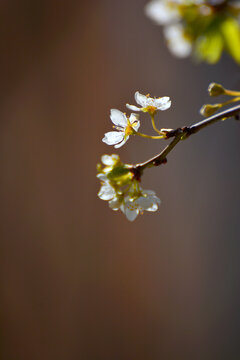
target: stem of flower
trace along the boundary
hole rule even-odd
[[[194,124],[188,128],[189,135],[193,134],[210,125],[224,119],[233,117],[238,115],[240,111],[240,105],[238,105],[236,106],[226,110],[207,118],[206,119],[195,124]]]
[[[134,134],[145,138],[156,139],[161,139],[166,137],[164,135],[158,136],[153,136],[144,134],[137,132]]]
[[[222,102],[222,106],[228,105],[228,104],[239,101],[240,100],[240,96],[237,97],[236,97],[223,103]],[[240,95],[240,93],[238,94]]]
[[[238,91],[234,91],[225,89],[224,94],[230,96],[240,96],[240,92]]]
[[[151,120],[153,129],[159,134],[162,134],[160,130],[158,129],[157,128],[155,124],[155,122],[154,115],[151,115]]]
[[[170,144],[166,147],[164,149],[161,153],[154,157],[150,159],[143,163],[137,164],[134,166],[139,170],[141,170],[141,172],[146,168],[147,168],[160,165],[163,163],[166,163],[166,157],[169,153],[177,144],[181,139],[182,135],[183,134],[180,134],[175,137],[174,138]]]
[[[237,117],[240,112],[240,105],[236,105],[238,106],[233,107],[222,112],[207,118],[199,122],[188,127],[179,128],[174,130],[169,131],[166,135],[166,138],[174,137],[171,143],[165,147],[162,152],[150,159],[142,163],[136,164],[133,168],[133,172],[135,172],[136,176],[141,176],[144,169],[147,168],[160,165],[167,162],[166,156],[172,151],[179,141],[187,138],[191,135],[196,133],[204,128],[217,122],[221,120],[236,116]]]

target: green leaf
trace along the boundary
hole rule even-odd
[[[227,18],[221,25],[221,31],[224,41],[226,50],[227,50],[237,63],[240,63],[240,28],[239,24],[236,19],[231,18]]]
[[[216,31],[207,31],[206,33],[197,39],[196,44],[196,53],[197,57],[208,62],[212,64],[216,63],[220,58],[223,48],[223,41],[222,37],[220,33]]]
[[[120,166],[118,166],[113,168],[107,175],[107,177],[111,180],[115,180],[117,178],[122,177],[129,174],[130,173],[129,168],[124,165]]]

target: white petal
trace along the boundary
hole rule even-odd
[[[119,156],[114,154],[112,155],[103,155],[101,158],[101,160],[103,164],[109,166],[114,165],[114,164],[118,159],[119,161]]]
[[[110,202],[109,200],[109,205],[111,209],[116,211],[117,209],[118,211],[121,205],[121,201],[116,197],[114,197]]]
[[[142,196],[140,197],[135,201],[137,205],[140,209],[141,210],[146,210],[150,207],[152,206],[152,201],[148,198],[150,197],[144,197]]]
[[[124,136],[126,137],[122,140],[123,141],[113,147],[118,148],[119,148],[125,144],[129,137],[130,136]]]
[[[157,196],[153,196],[152,199],[152,206],[149,207],[145,210],[150,211],[156,211],[161,203],[161,201]]]
[[[160,110],[164,110],[168,109],[171,105],[171,102],[169,97],[163,97],[155,99],[155,106]]]
[[[105,133],[105,137],[101,140],[108,145],[113,145],[118,143],[123,140],[124,136],[124,134],[123,132],[113,131],[111,132]]]
[[[111,156],[109,155],[103,155],[101,158],[102,163],[105,165],[113,165],[114,163],[114,162]]]
[[[145,194],[148,195],[155,195],[156,193],[152,190],[143,190],[142,192],[145,196]]]
[[[106,175],[101,173],[100,173],[95,176],[101,181],[108,181],[108,179]]]
[[[140,210],[152,211],[156,211],[158,208],[158,202],[160,205],[160,199],[159,199],[155,196],[151,196],[145,197],[141,196],[143,197],[140,197],[135,201]]]
[[[154,212],[158,210],[158,205],[155,203],[153,203],[152,206],[145,210],[149,211]]]
[[[139,213],[139,210],[137,209],[130,210],[129,208],[126,208],[124,213],[125,213],[126,216],[129,221],[134,221]]]
[[[138,131],[138,130],[140,126],[139,116],[135,114],[131,114],[129,118],[130,123],[132,124],[132,128],[136,131]]]
[[[146,107],[148,102],[148,98],[144,95],[141,94],[137,91],[135,94],[135,99],[138,104],[142,106],[140,107]]]
[[[137,114],[132,113],[129,118],[130,123],[133,124],[134,122],[139,121],[139,115]]]
[[[141,111],[141,108],[138,107],[133,105],[126,104],[126,107],[131,110],[136,111]]]
[[[134,126],[132,126],[135,131],[139,131],[138,130],[140,126],[140,121],[138,121],[134,124],[132,125]]]
[[[170,100],[164,104],[160,105],[158,108],[158,109],[164,111],[162,110],[166,110],[170,108],[171,106],[171,100]]]
[[[123,203],[122,203],[120,207],[120,209],[125,215],[125,207]]]
[[[103,200],[109,200],[113,199],[113,198],[115,195],[115,191],[114,189],[110,184],[106,183],[102,185],[98,194],[99,198]]]
[[[124,128],[127,126],[127,119],[126,115],[119,110],[115,109],[111,109],[110,116],[111,120],[116,126],[120,126]]]
[[[167,4],[166,0],[159,1],[154,0],[150,2],[145,6],[145,12],[148,17],[149,17],[158,24],[160,25],[164,25],[170,23],[179,19],[180,15],[176,8],[175,10]]]
[[[181,57],[185,57],[189,56],[192,50],[192,46],[191,42],[187,40],[184,36],[183,30],[183,26],[180,24],[173,24],[175,25],[171,25],[164,28],[164,34],[166,38],[169,49],[175,56]]]

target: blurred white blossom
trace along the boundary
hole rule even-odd
[[[178,24],[169,25],[164,28],[164,33],[169,49],[175,56],[182,57],[186,57],[190,55],[192,50],[192,45],[191,41],[188,40],[184,34],[184,28],[182,24],[178,23]]]
[[[153,0],[148,3],[147,3],[145,7],[145,11],[146,15],[159,25],[165,25],[171,22],[177,21],[180,17],[180,14],[177,8],[178,7],[173,6],[168,0],[160,0],[162,1],[157,0]]]
[[[145,14],[157,24],[163,26],[164,30],[163,32],[170,50],[175,56],[182,57],[188,56],[192,53],[199,59],[211,63],[215,63],[219,60],[223,50],[227,51],[237,63],[240,63],[240,0],[233,1],[221,0],[150,0],[145,7]]]

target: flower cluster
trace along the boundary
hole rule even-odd
[[[140,126],[139,115],[133,113],[127,118],[126,114],[116,109],[111,109],[110,114],[110,118],[116,131],[112,131],[105,133],[102,141],[108,145],[114,145],[115,148],[118,148],[124,145],[129,138],[130,135],[137,135],[154,139],[161,138],[165,137],[165,132],[162,132],[156,129],[154,121],[154,116],[158,110],[166,110],[170,108],[171,104],[170,98],[165,96],[158,98],[152,98],[148,95],[142,95],[137,91],[135,94],[135,99],[137,103],[140,107],[133,105],[126,104],[126,107],[134,111],[149,113],[152,119],[153,125],[154,130],[162,136],[150,136],[137,132]]]
[[[106,144],[118,147],[122,146],[128,139],[130,135],[137,135],[153,139],[168,139],[173,138],[171,142],[157,155],[142,163],[136,165],[124,164],[116,154],[101,156],[101,162],[97,166],[97,178],[101,181],[101,186],[98,195],[99,198],[108,202],[111,209],[116,211],[121,210],[130,221],[134,221],[138,215],[146,211],[155,212],[158,208],[160,204],[160,200],[152,190],[144,190],[140,185],[141,178],[146,168],[150,168],[154,166],[158,166],[167,162],[167,156],[180,141],[187,139],[190,135],[194,134],[209,125],[221,120],[224,120],[230,117],[235,117],[238,121],[239,117],[240,105],[234,107],[207,119],[199,122],[191,126],[186,126],[175,129],[163,129],[158,130],[155,124],[155,115],[158,110],[167,110],[171,105],[170,97],[152,98],[148,95],[143,95],[136,91],[135,100],[139,106],[131,105],[127,104],[126,107],[134,111],[148,113],[150,117],[153,129],[158,135],[154,136],[143,134],[138,132],[140,125],[139,116],[133,113],[129,117],[124,113],[112,108],[110,116],[116,130],[105,134],[103,140]],[[210,96],[214,97],[224,95],[231,99],[221,103],[204,105],[200,111],[203,116],[211,116],[222,107],[235,102],[240,101],[240,91],[230,90],[224,88],[221,84],[211,83],[208,89]]]
[[[151,0],[145,7],[146,15],[158,24],[164,26],[164,34],[169,48],[172,53],[179,57],[187,57],[192,53],[199,59],[211,63],[216,63],[219,59],[224,49],[233,57],[236,62],[240,63],[240,26],[239,22],[240,6],[240,1],[214,0]]]
[[[136,169],[133,165],[123,164],[118,155],[103,155],[101,159],[103,164],[98,164],[97,170],[98,172],[97,176],[101,182],[101,187],[98,193],[100,199],[108,201],[111,209],[116,210],[121,210],[126,216],[128,220],[133,221],[139,213],[143,213],[143,211],[157,211],[160,201],[153,191],[141,189],[139,182],[143,171],[136,173]],[[164,129],[158,130],[154,119],[156,114],[159,110],[163,111],[169,109],[171,105],[171,99],[166,96],[158,98],[153,98],[148,95],[139,94],[138,90],[135,94],[135,99],[138,106],[126,104],[126,107],[132,111],[148,113],[150,116],[153,130],[157,132],[156,136],[147,135],[138,132],[140,125],[139,114],[131,113],[129,117],[124,113],[116,109],[111,109],[110,114],[110,118],[113,124],[115,130],[105,133],[102,141],[108,145],[114,145],[115,148],[118,148],[125,144],[131,135],[136,135],[147,138],[154,139],[162,139],[167,137],[167,132],[172,129]]]
[[[143,211],[148,211],[153,212],[157,210],[161,200],[156,196],[154,192],[149,190],[143,190],[140,186],[138,181],[134,179],[134,175],[131,171],[131,165],[124,165],[120,160],[119,155],[112,155],[103,155],[101,159],[104,166],[103,168],[101,164],[98,165],[98,172],[97,176],[101,182],[101,187],[98,193],[100,199],[108,201],[111,209],[116,211],[120,209],[130,221],[134,221],[139,213],[143,213]]]

